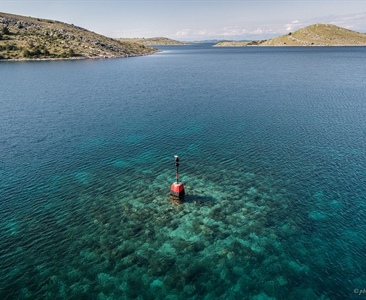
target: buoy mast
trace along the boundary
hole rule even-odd
[[[178,171],[179,163],[179,159],[178,155],[175,155],[174,158],[175,158],[176,174],[176,182],[178,185],[179,181],[179,175]]]
[[[171,185],[170,194],[170,198],[172,202],[176,204],[178,203],[182,203],[184,200],[185,192],[184,188],[184,184],[181,182],[179,182],[179,174],[178,169],[180,164],[179,163],[179,157],[178,155],[174,155],[176,171],[176,182],[175,182]]]

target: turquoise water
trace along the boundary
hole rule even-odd
[[[366,49],[362,47],[332,48],[211,48],[209,44],[162,48],[163,52],[151,56],[110,60],[0,63],[0,294],[2,299],[360,299],[366,298],[366,212],[366,115],[364,62],[366,58]],[[180,178],[185,183],[186,203],[174,206],[169,199],[169,187],[175,179],[173,154],[181,155]]]

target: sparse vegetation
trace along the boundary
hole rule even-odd
[[[10,32],[7,26],[3,26],[2,31],[3,34],[5,35],[9,35],[10,33]]]
[[[27,49],[26,48],[23,52],[23,57],[28,58],[34,58],[49,57],[53,57],[53,56],[44,45],[39,45],[35,47],[34,46],[32,51]]]
[[[158,50],[127,41],[120,41],[97,34],[76,26],[57,21],[34,18],[2,13],[0,11],[0,59],[45,59],[68,58],[109,58],[135,56],[148,54],[156,52]]]
[[[152,38],[121,38],[116,40],[136,43],[143,45],[148,46],[167,46],[172,45],[176,46],[181,45],[185,45],[184,43],[171,39],[163,37],[156,37]]]
[[[214,47],[238,47],[249,46],[247,45],[251,42],[237,41],[220,41],[220,42],[214,45]]]
[[[349,30],[344,28],[329,24],[314,24],[298,30],[292,33],[268,40],[260,44],[262,46],[279,46],[283,45],[292,46],[357,46],[366,45],[366,35],[361,33]]]

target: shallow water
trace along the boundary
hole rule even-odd
[[[163,52],[151,56],[116,60],[1,63],[0,136],[0,293],[3,299],[265,299],[361,299],[366,285],[365,267],[366,231],[365,213],[366,188],[366,114],[364,74],[365,47],[331,48],[211,48],[208,44],[182,47],[166,47]],[[173,154],[181,156],[180,177],[185,184],[186,203],[174,206],[169,200],[169,188],[175,177]]]

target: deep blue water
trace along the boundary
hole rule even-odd
[[[162,47],[162,52],[149,56],[124,59],[102,60],[30,62],[1,62],[0,67],[0,293],[2,299],[284,299],[361,299],[366,297],[366,130],[365,73],[366,47],[213,48],[209,45],[191,45],[182,47]],[[175,177],[173,154],[180,154],[180,177],[186,188],[186,203],[174,206],[169,199],[169,188]]]

